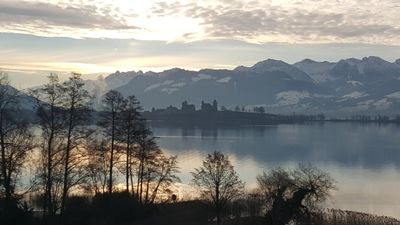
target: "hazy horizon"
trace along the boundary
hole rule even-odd
[[[82,78],[86,80],[95,80],[101,77],[105,78],[110,75],[117,72],[136,72],[141,71],[145,73],[148,72],[154,72],[158,73],[176,68],[187,70],[195,71],[199,71],[203,69],[226,69],[231,70],[239,66],[244,66],[248,67],[252,66],[257,63],[268,59],[279,60],[287,63],[292,64],[306,60],[310,60],[318,62],[323,62],[336,63],[341,60],[350,59],[354,58],[361,60],[366,57],[377,57],[381,58],[386,61],[393,63],[400,58],[396,59],[396,58],[387,59],[380,56],[374,55],[364,55],[366,56],[352,57],[341,58],[334,60],[316,60],[309,57],[305,57],[301,59],[292,61],[287,61],[277,58],[267,58],[245,64],[230,65],[229,67],[223,68],[229,65],[219,65],[223,67],[212,67],[193,68],[185,66],[173,66],[173,65],[160,68],[153,69],[149,68],[146,70],[132,68],[127,70],[121,70],[119,69],[107,72],[107,71],[92,73],[83,73],[78,70],[70,69],[72,70],[56,70],[36,69],[17,68],[9,67],[0,67],[0,70],[7,73],[10,79],[12,85],[19,89],[24,89],[33,87],[41,85],[47,82],[47,78],[50,73],[56,73],[62,81],[67,79],[73,71],[74,72],[82,73]]]

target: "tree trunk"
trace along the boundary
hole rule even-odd
[[[139,157],[139,166],[138,171],[137,186],[137,190],[136,192],[138,196],[140,204],[141,202],[142,204],[142,185],[143,181],[144,163],[144,145],[141,145],[141,147]]]
[[[1,167],[2,174],[4,181],[3,180],[3,185],[5,192],[5,203],[6,209],[8,208],[11,201],[11,182],[9,179],[9,174],[8,176],[9,171],[7,171],[6,158],[6,146],[5,139],[3,129],[3,121],[1,117],[0,122],[0,131],[1,159]]]
[[[143,200],[142,202],[143,187],[143,182],[144,170],[144,166],[142,162],[142,166],[140,176],[140,189],[139,193],[140,191],[139,199],[142,204]]]
[[[140,184],[139,186],[140,181],[140,177],[141,165],[141,160],[139,160],[139,165],[137,174],[137,178],[136,191],[137,197],[139,197],[139,188]]]
[[[221,223],[221,213],[220,200],[219,185],[218,183],[216,186],[216,208],[217,224],[220,225]]]
[[[130,162],[130,166],[129,171],[130,169],[130,174],[131,190],[133,195],[135,195],[134,188],[133,174],[132,167],[132,157],[129,158]]]
[[[149,201],[148,202],[149,198],[148,200],[149,196],[150,180],[150,173],[148,170],[148,173],[146,185],[145,201],[146,205]]]
[[[128,135],[127,140],[126,159],[126,190],[129,194],[129,186],[130,164],[130,130],[128,126],[128,132],[127,130]]]
[[[69,179],[68,181],[69,173],[69,167],[70,155],[72,138],[73,124],[73,119],[74,107],[73,102],[70,110],[69,113],[69,121],[67,139],[67,143],[65,155],[64,175],[63,182],[63,188],[61,205],[60,220],[62,225],[63,221],[63,217],[65,209],[66,199],[67,201],[68,189],[68,185]]]
[[[54,136],[54,131],[52,130],[49,137],[47,148],[47,161],[46,182],[45,199],[44,212],[47,209],[50,214],[53,214],[52,205],[52,192],[51,194],[52,186],[52,148],[53,148],[52,144]]]
[[[113,107],[112,112],[113,110],[112,119],[112,124],[111,145],[111,149],[110,162],[109,179],[109,191],[108,189],[109,194],[112,194],[113,186],[113,163],[114,151],[115,133],[115,121],[116,113]]]

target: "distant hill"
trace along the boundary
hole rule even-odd
[[[291,78],[296,80],[300,80],[304,81],[311,82],[313,81],[311,77],[305,72],[299,69],[295,66],[289,64],[279,60],[269,59],[257,63],[251,67],[248,67],[240,66],[235,69],[235,71],[244,72],[253,72],[261,74],[271,72],[277,72],[275,71],[283,72],[290,75]]]
[[[335,65],[337,63],[327,62],[328,61],[320,62],[314,61],[310,59],[306,59],[301,61],[294,64],[292,65],[294,66],[300,70],[303,71],[309,75],[314,81],[318,83],[323,82],[326,80],[327,72],[332,69]]]
[[[28,94],[16,89],[12,86],[6,85],[7,86],[2,86],[2,88],[6,88],[7,92],[18,97],[17,98],[19,104],[18,105],[14,105],[14,104],[8,106],[8,107],[18,109],[18,118],[21,118],[25,120],[32,121],[36,118],[36,116],[35,112],[37,103],[37,99],[29,95]]]
[[[308,59],[303,60],[292,65],[279,60],[268,59],[257,63],[250,67],[240,66],[232,70],[203,69],[198,71],[193,71],[176,68],[157,73],[153,72],[117,72],[106,77],[97,88],[97,95],[104,94],[106,90],[113,89],[120,91],[124,95],[136,95],[146,109],[164,107],[171,105],[178,105],[185,100],[198,104],[203,100],[209,102],[216,98],[220,104],[232,109],[237,105],[251,108],[255,106],[265,106],[268,112],[275,113],[302,113],[353,114],[357,113],[368,114],[396,114],[400,112],[400,60],[389,62],[377,57],[372,56],[359,59],[344,59],[337,62],[319,62]],[[100,81],[88,81],[91,83]]]

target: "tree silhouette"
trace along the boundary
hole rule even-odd
[[[122,118],[122,113],[126,105],[126,102],[123,97],[121,93],[116,91],[112,90],[105,94],[103,101],[103,111],[100,118],[99,125],[103,127],[105,135],[111,139],[110,154],[109,171],[109,175],[108,192],[111,194],[113,190],[113,176],[114,160],[114,156],[116,144],[116,140],[121,139],[116,136],[120,134],[119,130],[121,126]]]
[[[109,148],[109,144],[107,140],[96,137],[88,137],[85,142],[84,147],[86,149],[87,165],[86,163],[87,182],[83,186],[86,193],[98,195],[107,191],[110,155]]]
[[[62,106],[63,100],[63,92],[62,87],[56,74],[50,74],[48,77],[48,83],[41,87],[35,89],[30,92],[37,99],[36,110],[39,121],[38,122],[41,132],[41,140],[40,156],[41,164],[38,169],[37,178],[40,180],[38,184],[44,186],[44,191],[43,206],[44,212],[51,216],[55,215],[59,207],[60,188],[55,184],[59,185],[62,184],[62,159],[65,125],[65,111]]]
[[[237,174],[227,156],[219,152],[215,151],[214,153],[207,155],[200,168],[196,168],[194,172],[191,173],[193,177],[192,181],[195,186],[199,189],[203,197],[211,202],[214,207],[216,214],[217,220],[217,224],[221,224],[221,215],[222,211],[229,202],[234,199],[240,196],[243,192],[244,187],[244,183],[240,180]]]
[[[131,173],[132,169],[132,165],[134,162],[132,158],[133,156],[133,152],[135,144],[136,137],[138,133],[140,124],[144,121],[140,113],[142,109],[139,101],[133,95],[126,98],[126,104],[123,110],[122,115],[122,124],[121,130],[120,141],[126,145],[125,173],[126,191],[129,192],[130,181],[133,174]]]
[[[16,217],[14,209],[18,208],[17,200],[19,199],[17,184],[29,153],[34,149],[34,136],[29,124],[20,117],[21,113],[19,109],[21,95],[13,88],[9,85],[9,81],[7,75],[0,71],[0,154],[0,186],[0,215],[6,215],[2,222],[6,224],[17,218]]]
[[[264,195],[266,201],[266,205],[268,209],[267,218],[270,224],[277,225],[284,225],[294,220],[299,223],[304,222],[309,223],[311,213],[310,209],[326,199],[329,195],[330,191],[335,188],[334,181],[328,174],[310,165],[300,165],[295,170],[289,171],[278,167],[273,169],[268,173],[264,173],[257,177],[258,185],[259,188]]]
[[[60,212],[61,222],[64,213],[66,200],[69,190],[83,178],[83,173],[79,173],[81,166],[79,162],[83,159],[77,159],[77,163],[72,162],[74,158],[74,152],[71,151],[78,149],[80,143],[84,138],[92,133],[89,129],[85,126],[90,117],[89,103],[91,99],[89,93],[84,88],[84,84],[80,74],[76,73],[72,73],[69,79],[62,84],[63,99],[62,106],[66,111],[65,121],[66,137],[66,141],[64,155],[64,168],[63,185],[61,205],[61,214]],[[77,152],[77,158],[81,158]]]

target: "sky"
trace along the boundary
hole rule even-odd
[[[268,58],[279,59],[291,63],[307,58],[322,61],[337,61],[343,58],[360,58],[371,55],[378,56],[390,61],[400,58],[400,2],[396,0],[201,0],[164,1],[114,0],[0,0],[0,68],[20,75],[28,71],[38,76],[49,71],[58,71],[67,73],[72,71],[88,74],[89,79],[100,73],[108,74],[115,71],[146,70],[158,71],[175,67],[190,69],[211,68],[233,68],[239,65],[250,65]]]

